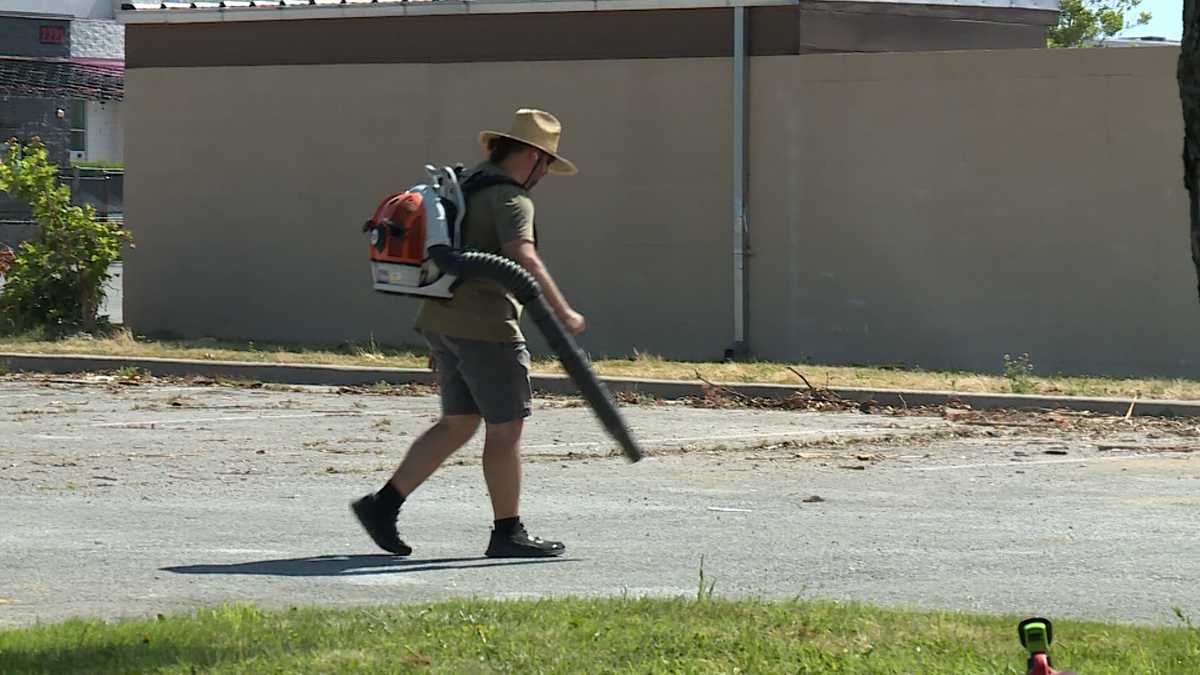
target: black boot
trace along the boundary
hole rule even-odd
[[[518,521],[510,525],[498,523],[496,527],[492,532],[486,556],[493,558],[519,558],[560,556],[566,551],[563,542],[546,541],[538,537],[530,537],[523,524]]]
[[[373,493],[365,496],[351,504],[352,510],[360,523],[376,544],[389,553],[400,556],[409,556],[413,550],[399,538],[396,525],[397,511],[380,504],[378,495]]]

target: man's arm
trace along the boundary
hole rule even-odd
[[[550,306],[569,333],[576,336],[585,330],[584,317],[571,308],[553,280],[549,272],[537,253],[533,244],[529,240],[517,239],[501,245],[504,255],[517,262],[533,276],[540,286]]]

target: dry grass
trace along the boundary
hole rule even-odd
[[[42,339],[38,336],[0,337],[0,351],[46,354],[67,354],[188,359],[222,361],[322,364],[411,368],[424,368],[427,363],[425,355],[415,350],[382,349],[369,343],[365,345],[346,345],[339,348],[312,348],[296,345],[220,340],[210,338],[190,340],[152,340],[135,338],[128,330],[118,330],[108,337],[75,336],[52,340]]]
[[[1012,393],[1016,388],[1025,393],[1082,396],[1102,396],[1189,400],[1200,399],[1200,381],[1179,379],[1124,379],[1093,377],[1047,377],[1029,376],[1026,382],[1017,382],[1006,376],[976,373],[814,365],[797,365],[771,362],[687,363],[666,360],[655,356],[639,355],[632,360],[599,360],[592,365],[599,375],[614,377],[639,377],[655,379],[695,379],[697,371],[706,379],[717,382],[758,383],[800,385],[791,368],[795,368],[806,375],[814,386],[880,388],[990,393]],[[539,372],[562,372],[557,362],[548,361],[537,364]]]
[[[1200,400],[1200,381],[1179,379],[1120,379],[1093,377],[1044,377],[1022,374],[1010,376],[962,372],[935,372],[905,369],[782,364],[767,362],[701,363],[670,361],[653,355],[639,354],[632,358],[599,360],[592,365],[599,376],[695,381],[697,373],[714,382],[800,384],[788,366],[801,370],[815,386],[883,388],[1000,393],[1014,392],[1082,396],[1105,396],[1192,400]],[[50,340],[36,335],[0,338],[0,351],[55,354],[85,354],[139,357],[183,358],[206,360],[348,365],[407,368],[426,368],[427,355],[419,349],[384,348],[372,343],[326,348],[207,339],[191,340],[140,340],[123,329],[106,338],[78,337]],[[535,361],[534,368],[537,373],[561,373],[557,360],[543,358]]]

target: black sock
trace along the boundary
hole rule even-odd
[[[406,499],[389,481],[375,494],[375,498],[380,505],[390,510],[398,511]]]
[[[512,517],[510,518],[495,520],[494,524],[496,532],[502,534],[507,534],[512,532],[516,528],[520,521],[519,517]]]

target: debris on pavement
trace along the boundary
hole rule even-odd
[[[764,397],[750,397],[724,385],[718,385],[704,378],[700,372],[696,370],[696,378],[703,384],[704,398],[684,397],[683,400],[696,407],[721,407],[740,406],[768,409],[799,410],[819,412],[840,411],[856,411],[868,413],[876,408],[872,402],[859,402],[845,399],[825,387],[814,387],[803,374],[793,368],[788,368],[802,380],[807,389],[797,391],[784,398]]]
[[[940,418],[953,423],[962,436],[997,437],[1081,437],[1115,447],[1139,434],[1155,434],[1159,437],[1193,439],[1200,450],[1200,418],[1135,416],[1060,409],[1033,411],[1001,410],[977,410],[954,397],[940,405],[914,406],[881,405],[873,401],[849,401],[828,388],[814,385],[799,369],[791,368],[801,382],[800,387],[784,397],[754,397],[737,391],[734,385],[714,384],[697,371],[696,376],[703,386],[704,395],[669,401],[652,397],[642,392],[613,392],[620,406],[659,406],[668,405],[714,409],[743,409],[788,410],[799,412],[839,412],[877,416]],[[228,378],[211,378],[199,376],[152,376],[142,372],[105,373],[62,375],[28,373],[0,375],[0,381],[26,381],[52,385],[99,386],[114,394],[127,389],[129,380],[145,385],[159,384],[261,389],[301,392],[323,389],[345,395],[424,396],[437,394],[437,384],[406,383],[394,384],[382,382],[366,385],[303,388],[289,385],[271,385]],[[566,408],[583,406],[582,400],[575,396],[537,392],[545,408]],[[186,396],[162,401],[166,407],[179,409],[195,406]]]
[[[436,385],[413,383],[395,384],[382,382],[369,385],[344,385],[336,388],[336,393],[344,395],[408,396],[414,396],[433,395],[437,393]]]

